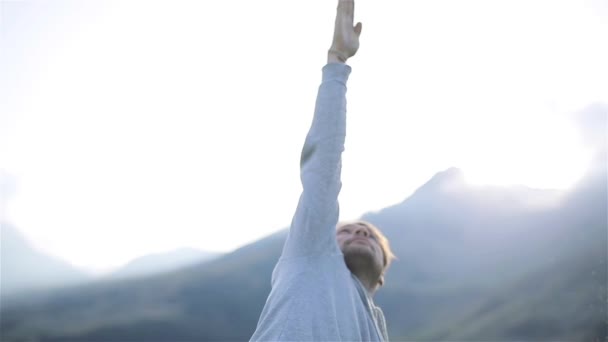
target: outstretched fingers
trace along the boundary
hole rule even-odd
[[[338,5],[338,15],[342,17],[343,19],[347,19],[351,26],[354,21],[354,0],[339,0]]]
[[[359,47],[359,38],[363,24],[357,23],[354,27],[354,0],[338,0],[338,4],[333,41],[330,50],[333,59],[337,59],[344,63],[349,58],[355,55]]]

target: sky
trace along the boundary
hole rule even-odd
[[[105,272],[139,256],[187,246],[225,253],[289,226],[300,193],[299,168],[300,151],[314,111],[314,103],[333,30],[336,0],[190,1],[27,1],[0,1],[0,164],[2,221],[14,224],[38,249],[92,272]],[[608,103],[608,4],[603,0],[533,1],[380,1],[356,0],[355,20],[363,23],[360,51],[347,63],[353,68],[348,84],[348,119],[340,198],[341,220],[349,220],[403,201],[434,174],[450,167],[460,167],[471,184],[521,184],[536,188],[566,189],[582,176],[592,156],[575,124],[577,114],[592,103]]]

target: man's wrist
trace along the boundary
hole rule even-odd
[[[345,57],[341,54],[337,52],[330,50],[328,52],[328,58],[327,60],[328,64],[331,63],[346,63],[347,58],[343,58]]]

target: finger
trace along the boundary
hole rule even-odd
[[[354,30],[358,37],[359,36],[360,36],[362,29],[362,23],[360,22],[358,22],[354,28]]]
[[[354,19],[354,0],[339,0],[338,7],[339,16],[340,15],[342,15],[352,23]]]

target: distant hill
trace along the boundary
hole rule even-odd
[[[458,169],[450,169],[437,174],[404,201],[386,209],[366,214],[364,218],[380,226],[387,235],[398,258],[387,274],[385,287],[379,291],[376,301],[384,310],[392,340],[435,341],[439,340],[546,341],[606,341],[607,245],[608,235],[606,167],[601,161],[571,192],[537,190],[521,187],[480,187],[467,184]],[[282,231],[216,259],[164,274],[130,280],[112,281],[55,291],[53,295],[21,302],[5,309],[1,314],[0,329],[2,341],[37,339],[44,341],[221,341],[247,340],[253,332],[270,288],[271,272],[280,254],[287,230]]]
[[[1,246],[0,292],[4,303],[14,300],[16,296],[29,296],[36,290],[36,297],[42,296],[41,291],[51,290],[58,287],[71,286],[97,280],[98,278],[90,275],[64,261],[41,252],[32,247],[16,228],[8,223],[0,224],[1,233]],[[104,281],[111,278],[116,279],[143,277],[179,269],[218,257],[221,253],[206,252],[192,248],[183,248],[167,252],[147,255],[135,259],[111,273],[102,277]]]
[[[204,261],[208,261],[221,255],[221,253],[206,252],[193,248],[182,248],[166,252],[146,255],[135,259],[131,261],[124,266],[110,273],[105,277],[118,278],[139,277],[162,273],[174,270],[195,264]]]
[[[75,267],[65,262],[41,252],[32,247],[16,228],[9,223],[3,222],[0,226],[0,293],[3,299],[9,297],[25,293],[29,291],[80,283],[91,279],[88,275]]]

